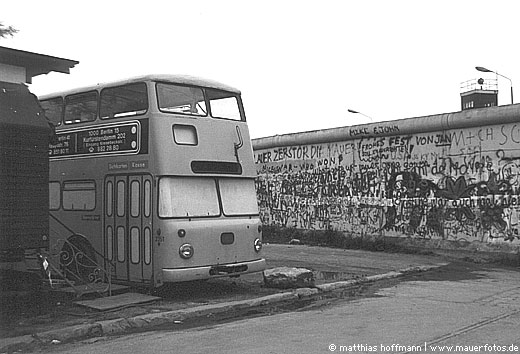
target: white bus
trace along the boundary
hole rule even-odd
[[[95,278],[80,260],[85,254],[104,265],[115,284],[140,284],[157,287],[165,283],[238,275],[265,270],[265,260],[262,256],[262,234],[254,183],[256,173],[250,139],[240,93],[237,89],[212,81],[183,76],[151,75],[39,97],[47,116],[56,127],[56,136],[49,149],[50,165],[50,245],[61,248],[61,265],[73,269],[82,276]],[[71,243],[80,253],[71,254]]]

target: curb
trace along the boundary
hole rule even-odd
[[[0,353],[11,353],[20,349],[32,347],[42,344],[57,344],[74,340],[122,334],[134,330],[144,330],[167,324],[178,324],[189,319],[208,317],[228,312],[254,308],[311,298],[319,294],[340,291],[353,286],[402,276],[406,274],[424,272],[441,267],[445,264],[440,265],[420,266],[407,268],[397,271],[374,275],[352,280],[317,285],[313,288],[300,288],[286,292],[265,296],[259,298],[199,306],[192,308],[140,315],[135,317],[109,320],[75,326],[28,335],[1,339]]]
[[[443,265],[425,266],[420,266],[407,268],[397,271],[392,271],[387,273],[374,275],[352,280],[329,283],[315,286],[322,292],[329,292],[341,290],[353,286],[382,280],[387,279],[395,278],[401,276],[412,273],[416,273],[423,272],[442,267],[444,264]]]

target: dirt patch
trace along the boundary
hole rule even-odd
[[[75,298],[62,294],[50,291],[26,292],[1,297],[0,328],[0,338],[12,337],[36,333],[81,324],[118,318],[126,318],[155,312],[176,310],[200,305],[247,299],[280,292],[281,290],[264,288],[262,274],[252,274],[235,279],[227,278],[213,279],[206,281],[173,284],[154,290],[139,288],[132,288],[131,291],[159,296],[163,299],[152,303],[101,312],[74,304]]]
[[[277,226],[267,226],[263,225],[263,242],[287,244],[294,243],[303,244],[311,246],[321,246],[348,249],[355,249],[371,251],[381,251],[420,254],[432,254],[432,252],[424,249],[410,249],[393,243],[387,242],[384,237],[351,235],[346,233],[330,230],[310,230],[290,228],[285,228]]]

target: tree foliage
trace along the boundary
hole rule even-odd
[[[0,38],[6,38],[4,37],[11,36],[11,38],[14,34],[18,32],[18,30],[11,26],[6,26],[1,23],[0,24]]]

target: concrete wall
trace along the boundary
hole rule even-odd
[[[369,236],[377,238],[399,238],[428,248],[450,243],[478,250],[494,250],[520,254],[520,104],[453,113],[270,137],[252,140],[258,175],[257,190],[263,224],[303,229],[340,231],[350,236]]]

